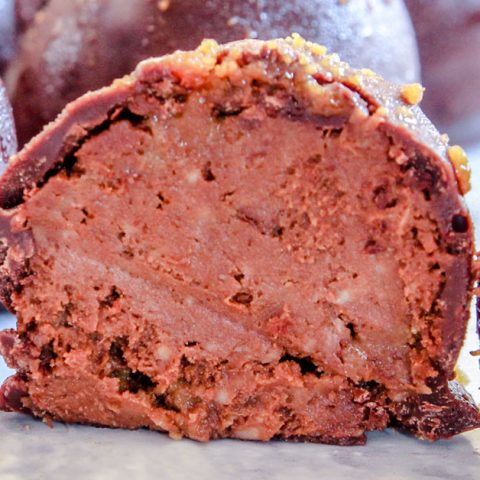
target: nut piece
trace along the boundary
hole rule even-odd
[[[403,101],[410,105],[415,105],[421,102],[425,88],[421,84],[417,83],[407,84],[402,86],[401,89],[400,94]]]
[[[471,187],[471,171],[468,160],[467,156],[463,148],[457,145],[455,145],[448,148],[447,152],[450,160],[454,167],[461,192],[464,196],[470,189]]]
[[[159,0],[158,5],[159,10],[162,12],[166,12],[170,7],[171,0]]]
[[[455,377],[456,381],[460,383],[465,386],[467,386],[470,382],[470,380],[467,374],[457,366],[455,369]]]

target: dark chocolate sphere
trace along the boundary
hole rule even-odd
[[[0,79],[0,175],[4,170],[9,157],[15,153],[17,148],[17,143],[14,126],[12,112],[10,105],[8,101],[4,87]]]
[[[26,142],[61,111],[65,104],[86,92],[108,84],[115,78],[130,72],[140,60],[182,49],[194,49],[203,38],[213,38],[221,42],[250,37],[265,39],[286,36],[296,31],[305,38],[324,44],[354,66],[372,68],[392,81],[409,82],[416,80],[418,75],[418,59],[413,29],[403,0],[247,0],[206,0],[202,2],[195,0],[50,0],[38,14],[22,40],[19,55],[7,73],[7,87],[12,98],[20,143]]]
[[[480,142],[480,0],[407,0],[418,37],[422,68],[423,83],[426,89],[422,107],[439,128],[447,132],[455,142]]]

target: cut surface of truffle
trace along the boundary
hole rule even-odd
[[[346,445],[365,442],[365,432],[394,426],[426,439],[445,438],[480,425],[480,416],[466,394],[450,381],[465,329],[472,284],[472,226],[439,136],[417,108],[404,105],[400,90],[372,74],[352,70],[319,47],[296,36],[286,41],[242,41],[222,46],[206,41],[197,50],[142,62],[132,75],[78,100],[14,159],[0,182],[1,236],[7,247],[0,272],[3,298],[18,318],[18,328],[0,334],[0,350],[17,373],[0,390],[0,407],[66,421],[127,428],[145,427],[203,441],[223,437],[262,440],[274,438],[307,440]]]

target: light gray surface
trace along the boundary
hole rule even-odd
[[[480,431],[468,433],[451,440],[433,444],[419,441],[391,431],[370,434],[367,447],[338,447],[308,444],[292,444],[273,442],[265,444],[234,441],[218,441],[205,445],[185,440],[179,441],[170,440],[166,435],[144,431],[132,432],[56,424],[53,429],[26,416],[13,414],[0,414],[0,480],[33,479],[37,480],[118,479],[140,480],[154,478],[161,480],[180,479],[283,479],[305,480],[316,479],[341,480],[345,479],[420,480],[446,479],[480,480]],[[469,352],[478,348],[478,340],[472,320],[459,363],[460,368],[470,379],[469,390],[480,403],[480,377],[477,358],[470,357]],[[466,196],[474,219],[480,227],[480,147],[472,153],[473,183],[479,189]],[[0,329],[14,326],[14,317],[3,313],[0,317]],[[9,372],[0,360],[0,382]]]
[[[479,357],[472,357],[469,352],[479,349],[479,340],[477,331],[475,305],[472,305],[472,311],[467,334],[458,364],[462,371],[466,373],[470,381],[467,387],[469,391],[475,399],[480,405],[480,382]],[[477,251],[480,247],[480,144],[475,148],[471,148],[468,152],[472,169],[472,190],[466,195],[466,199],[476,230],[476,237]],[[478,479],[480,479],[480,470],[478,474]]]
[[[2,330],[8,328],[15,328],[15,317],[5,312],[0,312],[0,329]],[[0,382],[11,373],[11,370],[7,368],[3,359],[0,354]],[[1,480],[1,476],[0,479]]]
[[[39,480],[76,479],[156,479],[160,480],[181,479],[256,479],[303,480],[316,479],[341,480],[345,479],[420,480],[428,479],[471,480],[480,478],[480,431],[463,435],[451,441],[443,441],[432,444],[416,440],[391,431],[370,434],[368,447],[341,447],[311,444],[289,444],[281,442],[262,443],[234,441],[216,441],[205,445],[186,440],[179,441],[171,440],[166,435],[145,431],[116,431],[86,427],[57,425],[52,429],[25,416],[0,414],[0,436],[3,444],[0,449],[0,476],[1,480],[31,479]]]

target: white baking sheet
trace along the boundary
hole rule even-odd
[[[279,479],[312,480],[323,479],[334,480],[363,478],[388,480],[407,479],[421,480],[444,479],[480,480],[480,431],[464,434],[450,441],[443,441],[432,444],[390,431],[370,434],[368,444],[363,447],[337,447],[324,445],[271,442],[266,444],[236,441],[216,441],[205,445],[186,440],[175,441],[162,434],[144,431],[133,432],[56,424],[51,428],[24,415],[0,414],[0,480],[34,479],[43,480],[125,479],[138,480],[156,478],[160,480],[181,479]],[[468,390],[480,404],[480,378],[478,358],[473,358],[469,352],[478,348],[478,339],[472,319],[458,366],[469,379]],[[469,151],[472,165],[474,190],[467,197],[473,218],[480,230],[480,146]],[[0,314],[0,328],[7,328],[14,325],[14,318],[7,314]],[[9,372],[0,359],[0,382]]]
[[[0,418],[0,479],[5,480],[24,479],[47,480],[127,479],[136,480],[153,479],[164,480],[183,479],[288,480],[341,480],[345,479],[392,480],[456,479],[471,480],[480,479],[480,432],[472,432],[448,441],[443,441],[433,444],[416,440],[392,431],[369,434],[369,444],[363,447],[341,447],[311,444],[296,444],[280,442],[260,443],[223,440],[202,444],[186,440],[171,440],[166,435],[145,431],[132,432],[55,424],[53,429],[24,416],[2,414]]]

